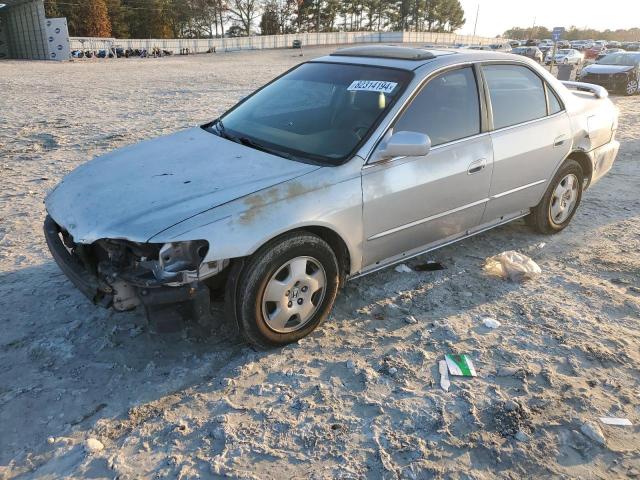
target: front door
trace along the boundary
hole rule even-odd
[[[411,255],[423,247],[462,235],[480,223],[489,194],[493,161],[492,143],[489,135],[481,133],[480,106],[477,84],[473,67],[465,67],[448,71],[430,80],[401,115],[393,127],[393,131],[413,131],[425,133],[431,138],[432,148],[428,155],[421,157],[406,157],[365,165],[362,176],[364,210],[363,215],[365,233],[363,263],[366,268],[402,254]]]

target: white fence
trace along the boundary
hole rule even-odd
[[[469,44],[484,45],[500,41],[495,38],[459,35],[451,33],[419,32],[333,32],[329,33],[305,33],[280,35],[206,39],[125,39],[82,37],[70,37],[71,50],[89,50],[94,51],[112,48],[137,49],[151,51],[154,47],[179,53],[188,49],[188,53],[206,53],[214,50],[223,51],[286,48],[291,46],[294,40],[300,40],[303,46],[314,46],[363,43],[419,43],[439,45]]]

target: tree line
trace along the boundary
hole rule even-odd
[[[575,25],[566,30],[562,40],[574,41],[572,40],[603,40],[624,42],[633,41],[640,41],[640,28],[611,30],[579,29]],[[527,28],[515,27],[508,30],[504,33],[504,37],[516,40],[539,39],[548,39],[552,38],[551,29],[540,26]]]
[[[310,32],[358,31],[379,31],[392,30],[453,32],[465,24],[464,11],[459,0],[44,0],[47,17],[67,17],[70,36],[133,38],[215,38],[225,36],[265,35]]]

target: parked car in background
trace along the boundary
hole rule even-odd
[[[522,42],[517,40],[513,40],[508,42],[511,47],[514,48],[520,47],[522,44]]]
[[[593,47],[594,43],[593,41],[583,40],[578,40],[580,41],[570,42],[571,48],[575,49],[579,51],[584,51],[588,49]]]
[[[633,95],[639,93],[640,79],[640,53],[624,52],[619,52],[607,55],[599,60],[594,64],[588,66],[582,69],[579,79],[584,82],[602,86],[610,91],[627,95]]]
[[[592,47],[584,51],[584,59],[587,60],[595,60],[601,53],[606,52],[606,47],[602,45],[597,44]]]
[[[623,48],[627,51],[640,51],[640,42],[628,42],[630,43],[623,44],[622,48]]]
[[[252,344],[265,348],[297,341],[317,328],[328,317],[340,288],[347,282],[522,217],[539,234],[557,234],[567,227],[578,210],[584,191],[611,170],[620,146],[615,139],[619,113],[603,88],[585,84],[563,84],[530,59],[500,53],[373,46],[346,48],[299,65],[250,95],[214,121],[111,152],[84,164],[66,176],[46,198],[45,237],[52,255],[65,274],[93,303],[121,311],[143,307],[152,324],[211,323],[210,295],[214,291],[226,291],[227,332],[240,332]],[[574,94],[566,86],[591,92]]]
[[[526,41],[524,46],[537,46],[541,43],[540,40],[536,39],[530,39]]]
[[[508,43],[495,43],[497,44],[493,44],[489,45],[490,49],[494,51],[507,52],[507,53],[512,51],[512,46]]]
[[[601,59],[608,55],[615,53],[623,53],[627,52],[623,49],[619,48],[607,48],[600,53],[596,59],[596,62]]]
[[[558,64],[572,64],[579,65],[583,63],[584,57],[582,53],[574,49],[561,49],[557,50],[554,61]],[[553,59],[552,51],[549,51],[546,56],[545,61],[547,64],[551,64]]]
[[[538,47],[538,48],[543,54],[546,59],[547,54],[551,54],[549,53],[552,52],[553,48],[553,45],[546,45],[540,44]]]
[[[511,53],[518,55],[524,56],[532,59],[539,63],[542,63],[544,59],[544,55],[540,49],[536,47],[518,47],[513,49]]]
[[[292,43],[292,48],[295,49],[301,49],[302,47],[302,41],[298,39],[294,39]]]

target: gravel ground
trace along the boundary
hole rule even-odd
[[[519,221],[408,262],[409,268],[433,259],[447,267],[442,271],[400,273],[391,268],[347,284],[327,324],[300,343],[269,352],[254,352],[242,343],[218,337],[204,341],[182,334],[158,336],[148,331],[141,313],[116,314],[93,307],[66,279],[49,256],[41,231],[44,195],[69,171],[89,159],[115,148],[210,120],[249,92],[296,63],[328,51],[305,48],[304,55],[288,50],[114,61],[91,60],[68,63],[0,61],[0,173],[0,478],[365,478],[623,478],[640,476],[640,193],[640,98],[614,98],[621,110],[621,155],[610,174],[588,191],[570,228],[554,237],[533,234]],[[506,250],[518,250],[537,260],[543,274],[521,285],[486,276],[482,271],[483,259]],[[449,352],[470,354],[480,375],[472,380],[453,379],[450,392],[440,390],[437,362]],[[629,417],[634,426],[615,427],[599,424],[598,416]],[[483,327],[482,316],[492,316],[502,323],[496,330]]]

